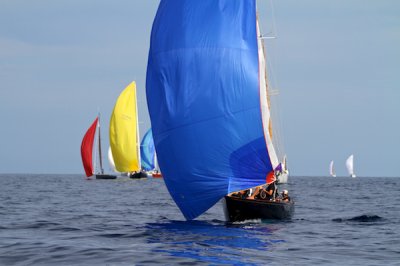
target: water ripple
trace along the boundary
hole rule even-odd
[[[194,221],[186,221],[172,200],[161,179],[135,180],[124,179],[112,181],[93,180],[89,182],[81,175],[0,175],[0,265],[176,265],[279,265],[283,263],[297,265],[396,265],[400,259],[400,206],[399,179],[382,178],[376,192],[380,195],[389,193],[394,198],[389,202],[384,197],[372,198],[370,190],[377,178],[359,178],[350,182],[345,178],[307,177],[293,177],[285,187],[296,201],[296,211],[293,219],[286,221],[255,220],[233,223],[224,221],[222,206],[218,204]],[[318,193],[302,193],[311,189]],[[338,188],[336,193],[331,193],[332,187]]]

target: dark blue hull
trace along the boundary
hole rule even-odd
[[[242,199],[238,197],[225,196],[225,214],[227,219],[231,222],[241,221],[253,219],[290,219],[294,212],[294,202],[280,202],[263,200],[251,199]]]
[[[137,172],[139,173],[134,173],[128,176],[132,179],[134,179],[147,178],[147,174],[144,172]]]
[[[114,175],[100,174],[96,174],[95,177],[96,175],[96,179],[115,179],[118,177]]]

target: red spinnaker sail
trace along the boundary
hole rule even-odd
[[[88,177],[93,175],[93,162],[92,158],[93,144],[97,125],[98,121],[98,117],[97,116],[95,120],[87,131],[82,141],[81,148],[81,155],[83,164],[86,174],[87,178]]]
[[[276,180],[275,176],[274,171],[270,171],[267,175],[266,179],[266,183],[268,184],[272,184],[271,183],[276,181]]]

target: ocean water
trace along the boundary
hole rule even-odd
[[[358,177],[354,179],[346,177],[290,177],[289,183],[280,187],[288,189],[296,204],[294,217],[289,221],[256,220],[239,223],[227,223],[224,219],[222,207],[218,204],[194,221],[186,222],[170,197],[162,179],[152,179],[132,180],[125,178],[114,180],[85,180],[82,175],[55,175],[1,174],[0,179],[0,265],[206,265],[400,265],[400,178],[368,177]]]

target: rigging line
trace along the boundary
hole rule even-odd
[[[94,173],[101,173],[102,171],[101,152],[101,142],[100,127],[101,127],[100,123],[101,119],[100,114],[100,108],[98,105],[97,110],[97,114],[98,122],[96,126],[95,141],[94,145],[93,146],[95,151],[94,162]]]
[[[270,0],[271,13],[272,19],[272,32],[276,33],[273,35],[277,36],[278,35],[277,32],[276,27],[275,12],[273,2],[273,0]]]
[[[275,75],[275,72],[272,66],[272,62],[271,57],[267,55],[270,60],[266,60],[268,66],[270,79],[268,81],[268,88],[272,88],[269,91],[271,96],[275,96],[274,106],[276,106],[272,108],[275,114],[273,118],[273,123],[276,125],[273,127],[277,137],[274,138],[277,143],[279,151],[277,152],[282,153],[280,156],[283,156],[285,152],[284,138],[282,134],[281,106],[279,94],[279,87],[278,82]],[[275,11],[274,7],[273,0],[269,0],[272,20],[272,36],[260,36],[261,39],[275,39],[277,35],[277,31],[275,15]],[[268,54],[268,48],[267,51]]]
[[[271,91],[274,93],[270,94],[274,99],[271,104],[272,104],[271,108],[273,123],[274,124],[275,138],[274,138],[278,147],[279,156],[283,156],[285,152],[284,135],[283,137],[282,131],[282,127],[281,106],[278,87],[276,87],[278,82],[277,81],[274,70],[272,66],[271,57],[268,58],[271,60],[267,60],[270,78],[268,82],[269,84],[269,88],[271,88],[270,93]]]
[[[260,34],[259,38],[262,39],[275,39],[277,35],[276,32],[276,26],[275,21],[274,8],[272,2],[272,0],[270,0],[270,5],[269,3],[270,8],[268,8],[268,4],[263,5],[264,8],[272,11],[268,12],[267,11],[268,17],[270,12],[271,12],[270,16],[272,20],[272,27],[268,32],[261,34]]]
[[[92,147],[92,153],[94,147],[94,161],[93,159],[93,155],[91,159],[92,161],[93,167],[92,174],[94,175],[96,174],[97,162],[97,149],[98,135],[97,135],[99,130],[98,129],[98,125],[99,123],[97,119],[96,129],[94,137],[94,141]],[[98,120],[98,115],[97,118]]]

